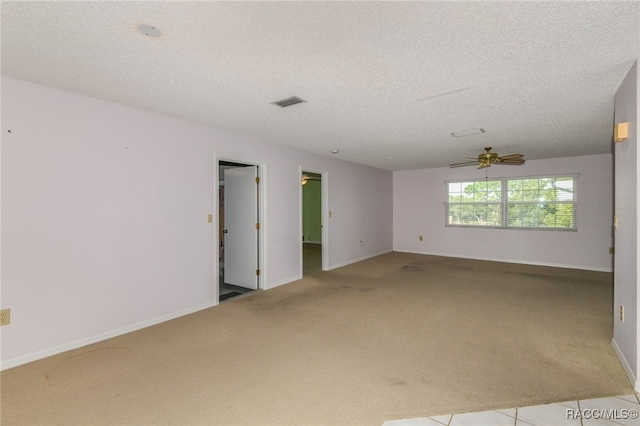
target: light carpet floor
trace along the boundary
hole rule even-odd
[[[170,425],[380,425],[387,420],[431,416],[629,394],[634,392],[612,348],[612,276],[605,273],[398,253],[390,253],[328,272],[314,269],[301,280],[272,290],[257,292],[181,318],[2,372],[2,424],[41,425],[47,424]]]

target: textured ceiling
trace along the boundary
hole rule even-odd
[[[331,156],[331,149],[340,149],[339,158],[391,170],[437,167],[478,155],[488,145],[502,155],[517,152],[529,159],[595,154],[611,152],[614,93],[639,54],[640,2],[131,2],[2,2],[2,74],[44,85],[257,136],[276,143]],[[294,95],[308,102],[282,109],[270,103]],[[137,29],[140,24],[156,26],[163,34],[156,39],[143,35]],[[454,138],[451,132],[484,127],[484,134]]]

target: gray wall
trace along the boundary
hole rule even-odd
[[[608,250],[612,246],[611,223],[613,197],[612,190],[612,156],[608,154],[526,161],[522,166],[495,166],[479,170],[474,167],[454,168],[437,168],[394,172],[394,250],[448,256],[605,271],[612,271],[612,257]],[[445,227],[445,203],[447,198],[445,181],[461,179],[484,179],[487,172],[490,178],[577,174],[578,212],[578,231],[497,229]],[[608,140],[602,143],[608,145],[612,142]],[[424,237],[423,241],[418,240],[420,235]]]
[[[637,148],[638,98],[638,75],[636,62],[625,78],[615,96],[615,123],[629,122],[629,138],[625,141],[615,144],[615,214],[618,219],[618,228],[615,233],[614,307],[614,332],[613,345],[635,387],[636,391],[640,391],[638,354],[638,331],[639,327],[638,306],[638,226],[638,166],[640,153]],[[620,306],[624,306],[624,323],[620,317]]]
[[[0,329],[2,368],[26,362],[203,309],[217,304],[218,231],[217,227],[218,159],[261,165],[263,170],[264,220],[261,230],[263,239],[261,278],[265,290],[300,279],[302,269],[300,168],[327,172],[328,204],[334,215],[328,220],[329,269],[392,250],[392,173],[326,156],[295,150],[248,136],[2,76],[2,308],[11,308],[11,324]],[[210,213],[217,219],[208,224]]]

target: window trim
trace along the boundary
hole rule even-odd
[[[565,174],[541,175],[518,176],[487,178],[444,180],[446,202],[444,204],[445,227],[462,228],[495,229],[522,230],[551,231],[562,231],[577,232],[578,228],[578,183],[579,173],[569,173]],[[508,185],[509,181],[525,180],[530,179],[557,179],[560,178],[573,178],[573,201],[557,201],[558,204],[572,204],[574,207],[573,222],[575,226],[571,228],[559,227],[508,226]],[[486,181],[501,181],[501,217],[502,225],[485,225],[449,224],[449,205],[454,204],[458,205],[465,204],[473,205],[478,204],[497,204],[498,202],[491,202],[449,203],[449,184],[454,183],[470,183],[483,182]]]

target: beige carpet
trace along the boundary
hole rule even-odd
[[[612,291],[611,274],[397,253],[391,253],[329,272],[313,269],[303,280],[267,291],[252,294],[191,315],[110,340],[2,372],[2,424],[41,425],[45,424],[236,425],[379,425],[386,420],[473,411],[633,393],[633,389],[611,347],[612,327]]]

